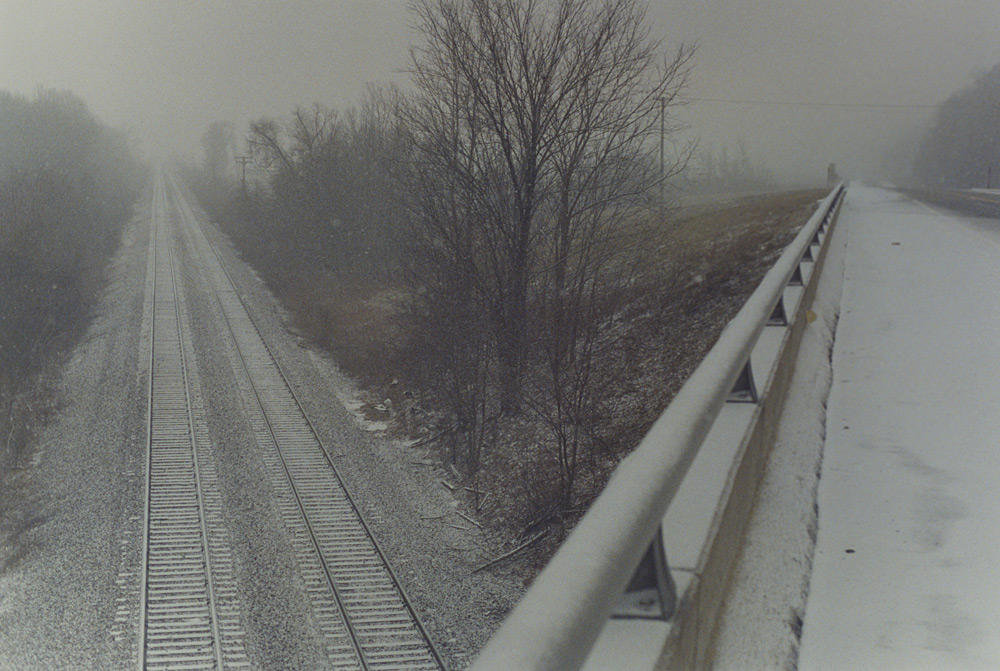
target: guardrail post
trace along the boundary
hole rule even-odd
[[[612,614],[612,618],[628,618],[668,620],[673,614],[676,608],[676,588],[671,576],[664,548],[662,528],[656,532],[653,540],[636,569],[617,607]]]
[[[758,394],[755,382],[751,363],[749,357],[736,380],[726,400],[731,403],[756,403],[758,400]]]
[[[788,319],[784,304],[784,292],[782,292],[766,324],[768,326],[788,326]]]

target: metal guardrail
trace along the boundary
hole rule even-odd
[[[844,185],[838,185],[823,201],[722,334],[718,341],[630,456],[621,462],[604,490],[481,653],[472,668],[476,671],[553,670],[578,669],[583,665],[610,616],[615,612],[640,563],[657,572],[655,587],[659,591],[662,619],[669,618],[678,599],[661,546],[661,523],[709,431],[727,401],[758,401],[750,364],[751,353],[766,325],[787,325],[785,288],[803,284],[803,268],[813,268],[843,199]]]

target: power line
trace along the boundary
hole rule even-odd
[[[845,103],[790,101],[750,99],[712,98],[708,97],[692,97],[686,99],[691,102],[706,102],[739,105],[755,105],[814,108],[852,108],[875,109],[931,109],[939,107],[942,103],[925,104],[862,103]]]

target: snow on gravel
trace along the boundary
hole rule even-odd
[[[851,187],[852,208],[842,222],[851,228],[841,320],[836,339],[827,438],[819,491],[819,531],[799,661],[799,669],[1000,669],[1000,544],[998,540],[1000,461],[1000,351],[1000,221],[969,219],[937,211],[889,191]]]

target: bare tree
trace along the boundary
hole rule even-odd
[[[526,399],[522,388],[531,356],[542,356],[549,374],[543,386],[535,375],[530,405],[556,428],[566,493],[571,491],[577,441],[565,427],[580,424],[580,414],[588,403],[590,358],[600,322],[597,307],[617,272],[627,266],[615,247],[617,226],[643,204],[651,189],[684,166],[686,152],[662,175],[656,168],[661,112],[676,106],[687,79],[692,49],[682,46],[670,58],[661,58],[660,44],[649,38],[644,9],[634,0],[418,0],[412,4],[426,42],[412,53],[416,93],[406,112],[420,172],[416,218],[425,250],[448,249],[448,254],[428,257],[458,273],[471,301],[480,306],[490,321],[501,386],[496,402],[502,412],[516,411]]]
[[[88,313],[104,280],[104,266],[117,245],[145,175],[129,150],[127,139],[101,124],[80,99],[68,92],[39,90],[34,100],[0,90],[0,467],[28,430],[32,413],[27,403],[34,376],[57,348],[69,342],[86,327]]]
[[[997,157],[1000,152],[1000,64],[978,78],[969,86],[950,96],[939,108],[933,121],[921,141],[913,163],[913,174],[919,183],[932,187],[946,186],[963,188],[995,184],[1000,167]]]
[[[400,125],[398,111],[400,95],[395,90],[371,87],[358,108],[341,112],[316,104],[308,108],[297,108],[285,123],[264,118],[251,124],[247,142],[256,163],[270,172],[271,199],[282,227],[292,234],[311,240],[305,247],[318,252],[311,260],[342,271],[385,271],[398,265],[400,254],[403,204],[398,195],[397,174],[408,162],[409,142]]]

